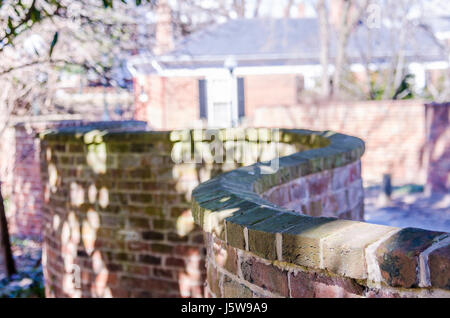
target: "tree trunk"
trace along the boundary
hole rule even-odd
[[[337,97],[340,95],[341,79],[344,72],[345,54],[350,28],[349,21],[348,17],[351,6],[351,0],[344,0],[342,6],[341,19],[338,31],[338,39],[336,53],[335,67],[333,77],[333,89],[332,91],[334,96]]]
[[[358,21],[369,4],[370,0],[342,0],[341,20],[338,29],[338,39],[336,53],[335,68],[333,76],[333,83],[332,94],[339,97],[346,65],[346,48],[350,35]]]
[[[3,257],[5,266],[6,274],[9,278],[12,274],[16,274],[16,270],[13,257],[12,258],[11,244],[10,246],[9,234],[4,206],[3,199],[1,192],[1,181],[0,183],[0,241],[0,252],[4,255],[0,255],[0,257]]]
[[[322,96],[326,98],[330,97],[330,77],[328,72],[329,64],[329,44],[328,21],[328,15],[325,3],[325,0],[319,0],[317,4],[317,11],[319,19],[320,37],[320,60],[322,69],[321,82],[321,88]]]
[[[290,16],[290,11],[293,5],[293,0],[289,0],[284,9],[284,16],[285,18],[289,18]]]

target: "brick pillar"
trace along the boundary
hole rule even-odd
[[[26,237],[40,239],[42,230],[42,222],[41,218],[42,214],[42,189],[40,173],[40,163],[39,158],[40,148],[39,141],[35,137],[38,129],[31,127],[27,127],[23,124],[18,124],[15,128],[15,152],[13,170],[13,183],[11,196],[12,200],[11,204],[12,212],[10,215],[9,224],[13,233],[21,237]]]
[[[426,120],[426,134],[425,157],[427,165],[427,172],[426,191],[428,194],[435,193],[450,193],[450,107],[450,103],[438,104],[425,104]]]

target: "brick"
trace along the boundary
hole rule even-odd
[[[347,200],[347,196],[345,191],[338,191],[340,192],[331,193],[322,198],[321,202],[322,204],[322,211],[321,215],[324,216],[336,216],[340,213],[338,212],[346,211],[348,207]]]
[[[290,197],[290,193],[288,188],[284,187],[280,187],[272,190],[271,191],[267,198],[270,202],[274,203],[277,205],[283,205],[287,203],[291,200]]]
[[[250,226],[262,221],[276,214],[278,212],[272,209],[266,208],[257,208],[259,209],[252,210],[246,213],[236,215],[226,218],[227,238],[227,242],[234,247],[245,250],[245,244],[244,235],[243,231],[245,226]]]
[[[145,288],[146,289],[150,291],[163,291],[167,293],[170,291],[178,291],[179,287],[178,282],[174,282],[160,279],[152,278],[147,278],[149,279],[143,281],[146,283]]]
[[[244,214],[250,214],[252,207],[256,207],[258,205],[252,203],[248,204],[242,204],[243,200],[236,200],[232,197],[225,197],[230,199],[224,202],[215,202],[213,205],[209,202],[208,207],[215,206],[215,209],[210,209],[204,210],[202,217],[201,224],[204,231],[213,233],[220,238],[224,240],[225,236],[224,219],[236,219],[240,216]]]
[[[435,239],[443,234],[442,232],[436,232],[413,228],[404,228],[392,236],[380,245],[376,251],[376,255],[379,265],[382,277],[386,283],[392,286],[410,288],[418,285],[418,279],[417,270],[419,267],[419,262],[418,258],[421,252],[431,246]]]
[[[351,183],[357,180],[361,179],[361,162],[359,161],[356,162],[350,165],[349,176],[349,182]]]
[[[150,268],[146,266],[138,265],[127,265],[126,269],[127,273],[132,274],[140,275],[145,276],[149,276],[150,272]]]
[[[174,249],[173,246],[168,245],[164,244],[151,244],[151,251],[158,253],[164,254],[168,254],[172,253],[173,249]]]
[[[295,273],[290,273],[291,298],[333,298],[356,297],[362,296],[365,288],[354,281],[353,280],[339,277],[332,277],[318,273],[310,272],[299,272]]]
[[[153,222],[153,229],[156,230],[165,230],[174,229],[175,227],[175,226],[174,222],[168,220],[156,219],[155,219],[151,222]]]
[[[289,188],[291,201],[294,200],[299,200],[304,199],[308,197],[308,187],[304,178],[301,178],[289,183]]]
[[[355,206],[359,203],[363,201],[364,197],[364,191],[362,186],[362,182],[363,181],[359,180],[350,185],[347,191],[348,202],[349,208],[351,208]]]
[[[223,287],[223,297],[226,298],[250,298],[254,297],[252,292],[248,287],[233,280],[227,276],[224,276]]]
[[[146,280],[139,278],[131,276],[121,276],[119,279],[120,286],[123,288],[130,289],[143,289],[147,287]]]
[[[176,233],[172,232],[168,233],[167,234],[167,240],[173,242],[181,242],[185,243],[188,242],[189,239],[188,236],[181,236]]]
[[[161,259],[162,258],[151,255],[140,255],[139,260],[139,261],[144,263],[146,264],[157,265],[161,264]]]
[[[311,216],[316,216],[314,217],[322,216],[323,212],[323,204],[321,199],[317,199],[319,200],[309,202],[309,207],[308,204],[308,203],[306,204],[308,207],[307,208],[307,214]]]
[[[165,261],[165,265],[167,266],[183,268],[185,267],[185,261],[183,259],[174,257],[168,257]]]
[[[200,250],[202,249],[197,246],[185,245],[177,245],[174,250],[174,254],[178,256],[196,256],[201,254]]]
[[[323,267],[330,271],[348,277],[363,279],[367,278],[367,270],[365,260],[365,248],[371,243],[376,241],[389,232],[396,229],[391,227],[365,223],[361,222],[353,222],[353,224],[334,234],[326,237],[322,241]]]
[[[170,279],[173,279],[176,273],[176,271],[168,270],[158,268],[154,268],[156,269],[153,269],[153,274],[157,277],[162,277]]]
[[[304,217],[298,215],[286,213],[281,213],[248,227],[248,237],[249,251],[263,258],[270,260],[277,260],[276,241],[276,233],[280,233],[289,228],[299,223],[301,223]]]
[[[161,233],[156,231],[144,231],[146,232],[142,232],[142,238],[145,240],[163,240],[164,238],[164,234]]]
[[[331,186],[332,190],[338,190],[346,188],[348,186],[350,179],[350,165],[346,165],[346,166],[335,168],[332,173],[332,179]]]
[[[450,247],[448,245],[437,249],[430,253],[428,257],[428,261],[430,273],[431,286],[446,289],[450,289]]]
[[[149,229],[150,227],[150,223],[148,218],[138,217],[131,217],[128,219],[131,227],[138,229]]]
[[[219,273],[213,265],[209,264],[208,263],[207,274],[207,282],[210,289],[216,296],[216,297],[220,297],[222,296],[221,291],[219,286],[220,280],[220,275]]]
[[[306,183],[308,184],[308,190],[309,194],[311,197],[321,195],[327,192],[329,188],[331,181],[331,176],[329,171],[325,171],[320,173],[319,173],[308,176],[307,179]]]
[[[287,271],[281,269],[275,266],[262,263],[254,258],[249,258],[241,261],[241,268],[242,274],[244,279],[253,284],[262,288],[270,291],[284,297],[289,297],[289,292]]]
[[[227,237],[227,243],[236,248],[243,250],[245,250],[245,245],[244,228],[242,225],[233,223],[227,221],[226,225]]]
[[[238,258],[237,254],[236,249],[232,247],[224,242],[216,239],[213,245],[213,251],[215,263],[220,267],[232,273],[237,275],[238,270],[237,263]]]
[[[352,225],[352,222],[330,218],[320,218],[304,217],[304,220],[296,226],[282,233],[282,260],[287,262],[309,267],[318,268],[320,267],[320,241],[327,236],[340,231]]]

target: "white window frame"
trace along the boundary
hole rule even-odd
[[[207,118],[208,126],[212,128],[222,128],[233,127],[237,125],[238,119],[238,102],[237,79],[234,75],[229,72],[221,72],[218,74],[206,77],[207,105]],[[219,119],[214,118],[214,104],[217,103],[222,103],[220,102],[228,103],[229,107],[228,118],[223,121]],[[229,85],[224,85],[226,90],[229,92],[223,92],[227,98],[220,100],[223,95],[217,94],[218,93],[213,91],[218,88],[213,88],[214,82],[219,81],[224,81]]]

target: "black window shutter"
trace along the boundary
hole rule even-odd
[[[200,118],[207,118],[207,99],[206,84],[206,80],[204,79],[200,79],[199,81],[198,79],[199,94],[199,98]]]
[[[245,103],[244,84],[244,78],[240,77],[238,79],[237,77],[238,99],[238,117],[240,118],[245,116]]]

